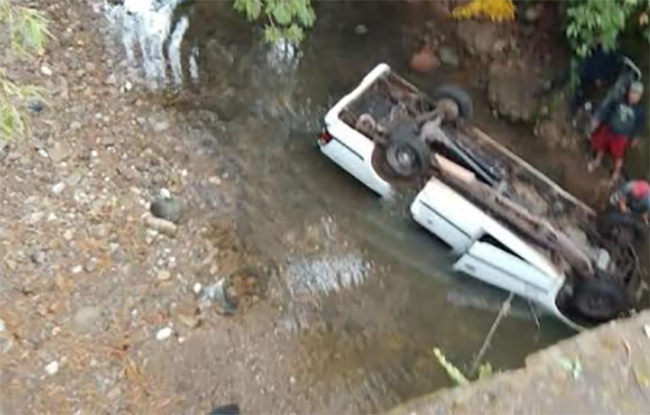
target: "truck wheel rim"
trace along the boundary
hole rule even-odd
[[[388,148],[387,155],[386,154],[388,163],[393,170],[400,175],[407,176],[414,174],[417,168],[417,156],[414,151],[409,146],[401,145],[396,145]]]

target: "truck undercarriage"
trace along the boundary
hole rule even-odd
[[[376,143],[373,159],[374,169],[389,183],[422,188],[431,177],[435,177],[454,189],[508,228],[538,248],[573,282],[572,287],[597,280],[600,285],[607,284],[617,290],[618,308],[631,296],[638,294],[640,267],[633,240],[625,228],[605,232],[598,226],[599,218],[593,210],[479,130],[468,126],[464,121],[472,114],[472,103],[468,95],[459,88],[443,86],[429,97],[398,75],[388,72],[376,80],[368,90],[344,109],[340,115],[341,120]],[[611,315],[600,314],[595,310],[596,319],[611,319]]]

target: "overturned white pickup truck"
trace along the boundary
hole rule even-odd
[[[472,112],[472,102],[466,93],[454,86],[444,86],[428,96],[396,74],[386,64],[380,64],[367,75],[356,89],[339,101],[325,116],[325,128],[317,140],[321,152],[379,195],[387,196],[402,186],[415,186],[419,191],[410,208],[414,220],[448,244],[457,256],[454,269],[537,303],[574,328],[590,326],[624,315],[632,310],[632,294],[638,284],[638,259],[632,243],[619,236],[628,234],[604,220],[604,227],[596,226],[596,216],[593,210],[565,191],[548,178],[479,130],[468,126],[466,122]]]

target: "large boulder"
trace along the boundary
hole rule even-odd
[[[511,60],[507,61],[493,61],[488,68],[487,85],[488,100],[492,109],[502,116],[513,121],[532,121],[539,111],[540,103],[538,92],[541,87],[541,78],[530,65],[522,61]]]
[[[471,55],[483,58],[493,57],[506,49],[510,41],[510,34],[507,29],[509,26],[487,21],[465,20],[461,20],[457,22],[456,31],[456,35],[465,48]]]

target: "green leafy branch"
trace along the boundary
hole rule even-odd
[[[235,0],[234,5],[234,9],[244,14],[249,21],[262,21],[266,24],[264,32],[264,37],[267,42],[275,44],[284,40],[296,45],[300,43],[304,37],[304,29],[312,27],[316,20],[316,16],[310,0]]]
[[[633,17],[638,16],[638,24],[644,29],[644,36],[650,43],[650,27],[648,27],[648,14],[650,10],[650,0],[614,0],[598,1],[582,0],[575,2],[569,6],[566,12],[567,21],[566,34],[576,55],[581,58],[588,56],[593,46],[599,41],[605,50],[611,50],[617,47],[619,37]]]

